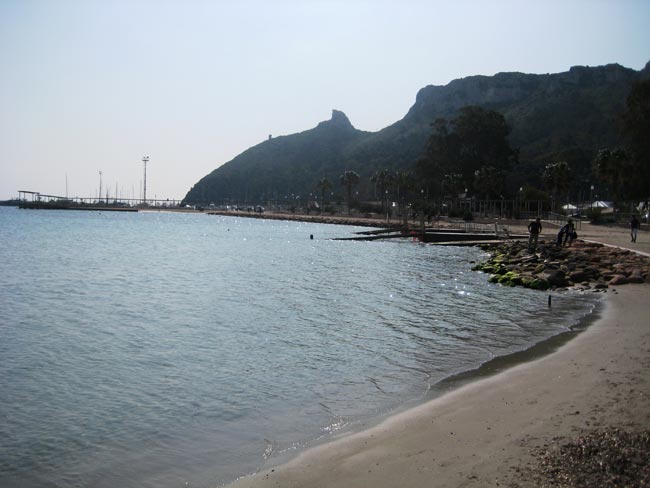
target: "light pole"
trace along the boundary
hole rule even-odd
[[[385,190],[386,217],[386,221],[389,222],[390,222],[390,217],[389,198],[389,194],[388,190]]]
[[[146,195],[146,167],[147,163],[149,160],[149,156],[145,155],[142,159],[142,160],[144,164],[144,177],[143,196],[143,204],[146,205],[146,200],[147,202]]]
[[[98,198],[98,202],[101,201],[102,189],[102,171],[99,171],[99,189]]]

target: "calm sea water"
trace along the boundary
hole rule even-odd
[[[551,310],[546,307],[546,294],[488,284],[487,275],[471,272],[471,263],[483,254],[475,248],[444,248],[403,241],[369,242],[334,241],[329,238],[350,236],[358,228],[189,214],[34,211],[0,207],[0,487],[215,487],[258,469],[262,464],[361,421],[384,414],[426,394],[432,385],[451,374],[474,368],[491,358],[521,349],[569,328],[593,309],[593,297],[576,295],[557,297]]]

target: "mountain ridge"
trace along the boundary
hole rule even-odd
[[[427,85],[417,92],[415,101],[403,118],[377,132],[367,132],[356,129],[342,110],[333,110],[330,119],[319,123],[316,127],[297,133],[268,139],[248,149],[199,180],[186,195],[184,202],[189,204],[228,203],[264,203],[270,200],[287,202],[292,196],[315,194],[317,181],[325,177],[333,183],[334,191],[339,192],[338,177],[345,170],[355,170],[363,177],[358,191],[362,197],[371,197],[372,189],[368,179],[377,169],[411,170],[425,149],[431,130],[431,124],[438,118],[453,118],[463,106],[476,105],[502,113],[512,129],[510,137],[511,145],[520,149],[521,168],[532,174],[537,166],[557,155],[571,153],[576,159],[575,165],[582,168],[600,147],[615,145],[619,140],[618,119],[625,106],[625,100],[634,82],[650,77],[650,61],[639,72],[615,63],[597,67],[575,66],[564,72],[552,74],[528,74],[517,72],[501,72],[492,76],[475,75],[453,80],[446,85]],[[515,169],[511,183],[518,186],[526,178]]]

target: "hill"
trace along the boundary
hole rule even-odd
[[[431,123],[438,118],[454,118],[463,106],[476,105],[502,113],[511,128],[510,143],[520,151],[520,161],[508,180],[511,187],[516,188],[525,182],[538,186],[542,168],[546,163],[560,159],[567,161],[578,174],[588,173],[590,162],[597,149],[619,143],[619,118],[633,82],[650,77],[650,62],[643,70],[637,71],[614,64],[597,67],[572,67],[568,72],[542,75],[518,73],[500,73],[493,76],[474,76],[455,80],[444,86],[426,86],[419,91],[415,102],[403,119],[375,133],[356,130],[343,112],[334,110],[330,120],[322,122],[315,128],[291,135],[269,139],[247,150],[201,179],[186,195],[184,202],[190,204],[229,203],[250,204],[289,200],[291,196],[315,194],[317,181],[326,176],[333,184],[333,191],[340,193],[339,176],[344,170],[356,170],[361,176],[360,197],[371,197],[370,176],[380,169],[411,171],[423,152],[432,131]]]

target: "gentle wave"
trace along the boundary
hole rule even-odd
[[[488,284],[485,275],[470,272],[470,262],[482,258],[475,248],[441,248],[409,242],[358,242],[329,240],[358,230],[348,227],[197,215],[143,213],[131,214],[0,209],[0,214],[0,388],[0,484],[11,486],[176,486],[186,482],[193,486],[215,486],[257,469],[262,463],[371,416],[382,415],[408,401],[424,397],[432,385],[458,372],[474,368],[493,358],[519,350],[568,329],[593,309],[594,299],[590,295],[567,294],[556,297],[552,310],[546,306],[546,294]]]

